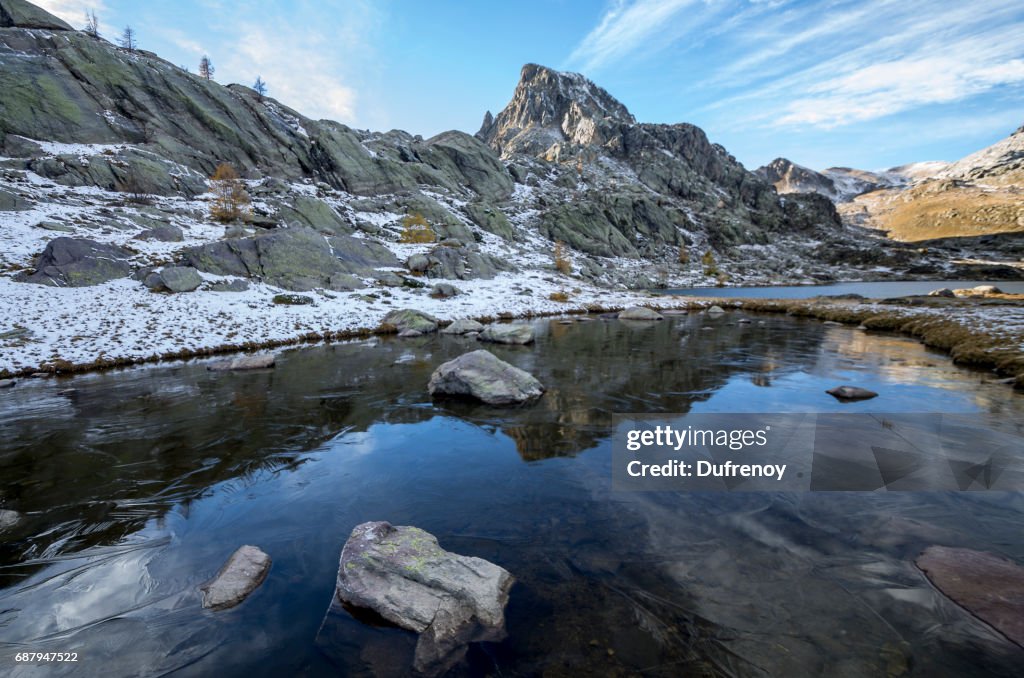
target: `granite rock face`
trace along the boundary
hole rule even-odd
[[[368,522],[354,528],[342,551],[336,584],[335,599],[353,606],[370,609],[392,623],[419,634],[413,669],[420,674],[437,675],[448,669],[464,655],[468,643],[500,640],[505,637],[504,611],[514,579],[506,570],[483,559],[458,555],[442,550],[434,536],[416,527],[392,525],[386,522]]]

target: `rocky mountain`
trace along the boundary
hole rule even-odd
[[[832,167],[819,172],[797,164],[785,158],[778,158],[754,172],[773,185],[780,194],[805,193],[816,193],[824,196],[836,203],[846,203],[863,194],[878,190],[904,187],[940,171],[936,165],[944,169],[946,163],[917,163],[889,169],[882,172],[874,172],[846,167]]]
[[[528,64],[507,106],[495,116],[488,114],[476,137],[455,130],[426,139],[397,130],[378,134],[326,120],[312,120],[282,103],[239,85],[225,86],[190,73],[144,50],[128,51],[79,31],[23,0],[0,0],[0,201],[0,270],[16,279],[63,286],[99,284],[130,272],[141,282],[166,287],[154,273],[166,265],[195,269],[206,276],[234,276],[284,289],[360,290],[384,286],[417,286],[416,276],[445,280],[488,279],[530,271],[552,277],[555,242],[564,243],[578,283],[618,287],[821,280],[900,274],[917,255],[877,235],[842,225],[830,200],[810,193],[783,196],[693,125],[638,123],[623,104],[584,77]],[[253,199],[251,219],[225,227],[209,220],[208,176],[225,161],[239,170]],[[418,214],[425,218],[441,244],[415,247],[400,241],[405,217]],[[111,256],[126,263],[110,267]]]
[[[848,205],[840,206],[840,210],[849,223],[873,227],[899,240],[918,241],[942,238],[973,238],[979,236],[1024,232],[1024,126],[1005,139],[951,164],[939,163],[920,163],[903,169],[906,175],[916,174],[915,180],[904,185],[859,196]]]

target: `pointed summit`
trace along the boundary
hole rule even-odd
[[[583,145],[601,143],[601,128],[636,124],[635,119],[625,106],[603,89],[580,74],[556,71],[536,64],[527,64],[522,68],[520,80],[508,105],[487,125],[487,119],[477,136],[503,155],[506,151],[524,152],[533,155],[545,152],[554,145],[567,141]]]

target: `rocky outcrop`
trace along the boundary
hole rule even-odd
[[[221,568],[215,578],[200,589],[203,593],[202,606],[209,609],[222,610],[236,606],[242,602],[264,581],[271,566],[271,558],[256,546],[245,545],[236,550]]]
[[[291,228],[249,238],[231,239],[186,249],[183,256],[187,264],[203,272],[219,275],[250,277],[287,290],[304,291],[316,288],[333,288],[332,278],[340,274],[370,275],[376,266],[398,266],[398,260],[388,249],[378,243],[349,236],[326,237],[310,229]]]
[[[335,600],[372,610],[391,623],[419,634],[415,652],[413,669],[420,674],[439,675],[460,660],[471,642],[498,641],[505,637],[504,611],[514,579],[506,570],[483,559],[453,554],[441,548],[434,536],[416,527],[392,525],[386,522],[369,522],[354,527],[342,551],[336,583]]]
[[[61,237],[50,241],[35,263],[36,271],[23,279],[27,282],[64,287],[76,287],[96,285],[111,280],[128,276],[131,272],[131,267],[128,261],[132,254],[119,247],[99,243],[88,239]]]
[[[458,396],[475,398],[489,405],[506,405],[524,403],[540,397],[545,389],[538,380],[530,374],[499,359],[486,350],[477,350],[458,357],[439,366],[432,375],[428,385],[428,391],[433,396]]]
[[[42,9],[24,0],[0,0],[0,28],[8,28],[12,27],[32,29],[39,29],[61,31],[69,31],[73,30],[70,25]]]

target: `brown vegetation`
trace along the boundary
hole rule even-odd
[[[214,220],[224,223],[249,220],[251,214],[250,207],[251,202],[244,183],[232,165],[228,163],[220,163],[210,181],[214,197],[210,210],[210,215]]]

